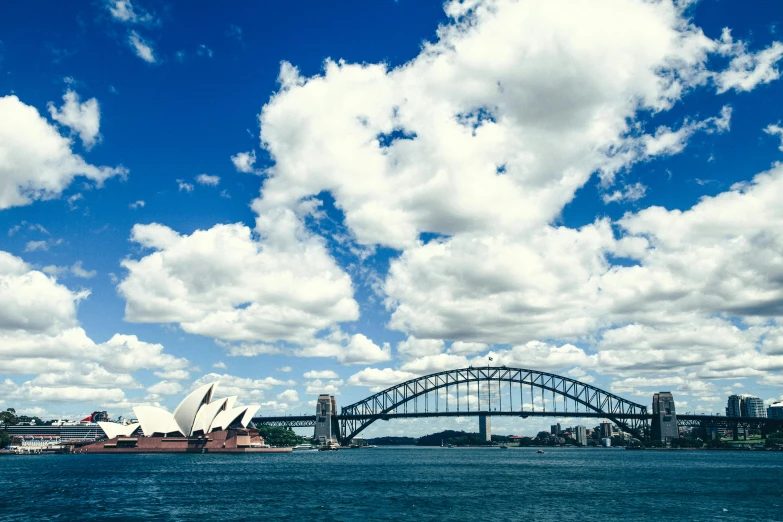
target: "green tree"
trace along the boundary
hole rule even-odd
[[[266,444],[271,446],[286,447],[295,446],[304,442],[303,437],[299,436],[289,428],[262,425],[257,427],[260,435],[264,438]]]
[[[5,431],[0,431],[0,448],[3,448],[11,444],[11,438],[9,434]]]
[[[15,425],[18,423],[18,419],[13,408],[9,408],[5,411],[0,412],[0,424]]]

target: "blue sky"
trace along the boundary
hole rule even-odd
[[[50,5],[44,11],[23,3],[3,4],[0,25],[0,353],[1,405],[49,416],[76,416],[99,408],[127,416],[135,404],[175,405],[186,389],[219,377],[225,393],[238,393],[266,414],[309,412],[318,391],[337,393],[341,405],[416,375],[488,361],[570,375],[646,404],[655,390],[672,389],[683,411],[721,411],[727,394],[737,392],[780,401],[783,369],[783,214],[778,202],[783,195],[781,82],[783,11],[777,2],[679,1],[605,0],[588,8],[580,3],[497,0],[451,2],[221,3],[104,0]],[[375,428],[385,433],[446,427],[434,422]],[[526,428],[499,422],[502,429],[523,432]]]

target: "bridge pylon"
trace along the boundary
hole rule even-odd
[[[335,397],[326,394],[319,395],[316,407],[316,414],[314,434],[314,442],[319,445],[324,446],[334,446],[339,445],[339,425],[337,417],[337,407]]]
[[[679,430],[674,401],[671,392],[660,392],[654,394],[652,408],[653,413],[652,424],[652,440],[668,445],[671,441],[679,438]]]

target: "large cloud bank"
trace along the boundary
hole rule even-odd
[[[577,229],[555,225],[563,209],[592,177],[598,178],[605,202],[643,201],[645,186],[640,182],[625,185],[617,174],[639,163],[683,152],[694,135],[731,132],[732,107],[725,105],[710,116],[686,119],[680,126],[658,125],[656,119],[697,89],[707,93],[746,92],[779,78],[780,43],[755,51],[726,31],[712,40],[688,19],[687,2],[626,0],[528,2],[488,0],[446,2],[448,21],[414,60],[396,67],[326,60],[322,74],[306,78],[289,62],[280,66],[280,88],[259,114],[261,143],[273,160],[253,209],[257,215],[255,231],[241,225],[221,225],[185,236],[160,225],[137,225],[131,239],[152,252],[124,262],[129,274],[120,285],[129,321],[178,323],[185,331],[228,341],[231,355],[253,355],[291,350],[298,355],[333,356],[345,364],[388,361],[393,354],[361,334],[346,335],[344,325],[360,318],[354,283],[310,222],[317,221],[319,195],[328,193],[343,217],[348,241],[361,256],[380,246],[400,252],[375,286],[389,313],[388,327],[411,336],[397,347],[399,368],[362,370],[347,382],[374,386],[408,376],[470,363],[469,357],[490,349],[501,363],[570,371],[588,380],[587,371],[610,372],[625,380],[625,390],[660,383],[663,374],[675,373],[682,390],[708,402],[717,394],[710,379],[751,378],[774,384],[780,365],[781,278],[783,167],[777,166],[748,182],[682,211],[654,207],[631,212],[616,222],[603,218]],[[255,152],[232,158],[240,171],[263,172],[248,159]],[[647,381],[627,381],[642,372]]]

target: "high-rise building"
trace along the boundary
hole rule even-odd
[[[728,398],[726,410],[726,416],[733,417],[767,417],[763,402],[760,398],[750,395],[745,394],[741,395],[732,395]]]
[[[490,417],[485,415],[479,415],[479,436],[481,440],[486,441],[491,441],[491,428]]]
[[[577,443],[583,446],[587,445],[586,427],[582,425],[578,425],[580,426],[576,426],[576,439]]]
[[[674,439],[679,438],[679,431],[677,423],[675,405],[671,392],[660,392],[654,394],[652,407],[653,411],[652,432],[652,439],[664,443],[669,443]]]
[[[741,412],[743,417],[766,417],[766,415],[763,400],[755,396],[743,395],[742,397]]]
[[[551,424],[551,428],[550,433],[555,436],[559,436],[561,432],[561,427],[559,423],[552,425]]]
[[[783,419],[783,401],[771,404],[767,409],[767,417],[775,419]]]
[[[731,417],[741,417],[741,397],[738,395],[730,395],[728,398],[726,410],[726,416]]]
[[[612,436],[612,424],[608,422],[602,422],[600,425],[600,437],[603,438],[611,438]]]

